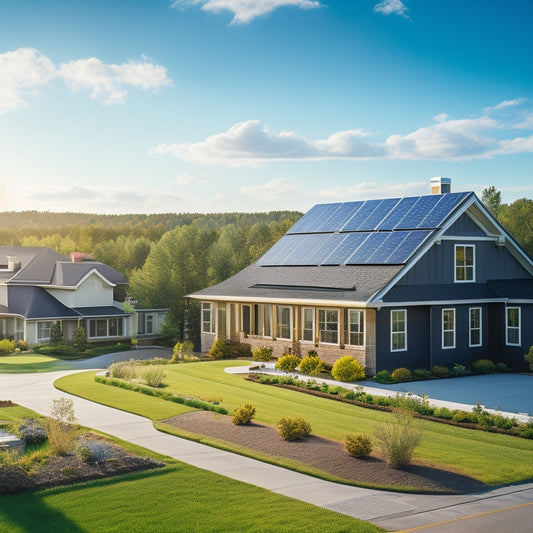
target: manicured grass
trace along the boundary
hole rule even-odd
[[[67,362],[61,360],[54,357],[36,354],[20,354],[10,356],[0,357],[0,373],[32,373],[54,371],[70,369],[73,366]]]
[[[249,382],[241,376],[223,373],[226,366],[241,366],[243,361],[217,361],[180,365],[169,365],[166,369],[167,377],[163,380],[168,386],[165,390],[202,398],[217,396],[223,397],[221,404],[230,412],[243,403],[247,402],[256,405],[256,420],[273,425],[283,416],[300,416],[310,421],[314,434],[342,441],[348,433],[357,432],[373,434],[380,422],[391,419],[393,415],[305,394],[290,390]],[[494,485],[518,482],[533,478],[533,441],[509,436],[449,426],[427,421],[421,421],[424,434],[420,447],[415,451],[415,458],[428,464],[437,465],[469,475],[486,483]],[[89,374],[64,377],[56,383],[62,390],[100,401],[106,396],[108,404],[143,415],[153,420],[164,419],[170,415],[157,413],[159,406],[155,404],[143,405],[149,398],[143,399],[141,405],[129,406],[127,399],[122,399],[120,407],[115,402],[116,387],[109,387],[113,392],[104,391],[105,385],[93,384]]]

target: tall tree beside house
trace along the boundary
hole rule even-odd
[[[88,343],[87,334],[85,328],[80,326],[74,330],[73,335],[73,347],[76,351],[81,353],[86,351],[88,347]]]
[[[57,322],[54,322],[50,330],[50,344],[58,344],[62,343],[64,338],[63,335],[61,324],[59,321],[55,321]]]
[[[524,198],[521,198],[510,204],[502,204],[498,212],[498,221],[510,232],[529,255],[533,257],[533,200]]]
[[[494,216],[497,216],[501,205],[501,192],[494,187],[496,186],[491,186],[482,190],[482,201],[485,206],[489,209]]]

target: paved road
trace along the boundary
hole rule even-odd
[[[390,530],[404,530],[476,515],[484,516],[487,512],[515,507],[521,516],[525,513],[531,522],[533,506],[516,507],[533,501],[533,484],[507,487],[481,494],[462,496],[435,496],[403,494],[345,486],[317,479],[244,457],[158,432],[147,419],[90,402],[81,398],[71,397],[80,423],[177,459],[189,464],[202,468],[322,507],[376,523]],[[47,414],[52,400],[66,395],[53,387],[55,379],[76,371],[70,370],[58,372],[33,374],[0,374],[0,399],[9,399],[43,414]],[[503,529],[489,529],[486,531],[520,531],[507,527]],[[477,527],[470,522],[469,531],[478,531]],[[507,526],[513,523],[506,520]]]

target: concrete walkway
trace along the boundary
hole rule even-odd
[[[158,432],[147,419],[62,393],[53,387],[54,380],[77,371],[70,370],[58,372],[33,374],[0,374],[0,399],[9,399],[43,414],[47,414],[52,400],[61,397],[73,398],[75,411],[80,423],[158,452],[195,466],[284,495],[348,515],[373,522],[391,530],[401,530],[508,507],[533,502],[533,483],[496,489],[482,494],[454,496],[435,496],[404,494],[366,489],[337,484],[321,480],[190,441]]]

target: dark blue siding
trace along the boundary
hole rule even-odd
[[[456,222],[446,231],[445,235],[449,235],[468,236],[486,236],[483,230],[465,213],[458,218]]]
[[[449,284],[454,283],[455,262],[455,244],[475,245],[476,283],[484,283],[488,280],[501,279],[522,279],[530,277],[523,267],[513,258],[506,248],[490,241],[455,241],[443,240],[440,245],[434,244],[417,263],[398,283],[403,285],[408,284]]]

